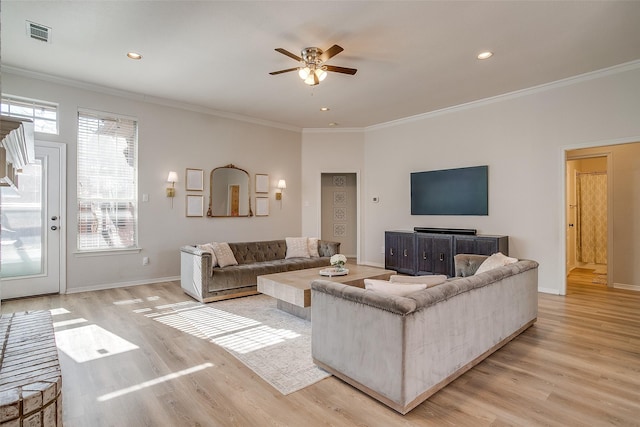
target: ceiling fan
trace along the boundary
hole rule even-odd
[[[317,85],[326,78],[328,71],[352,75],[356,74],[357,69],[328,65],[325,62],[345,49],[337,45],[334,45],[325,51],[316,47],[309,47],[302,49],[300,57],[282,48],[277,48],[274,50],[300,62],[300,66],[292,68],[271,72],[271,76],[297,70],[300,78],[308,85],[312,86]]]

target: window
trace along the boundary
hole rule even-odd
[[[78,199],[78,251],[118,250],[137,247],[137,123],[135,119],[114,116],[110,114],[87,111],[79,111],[78,118],[77,189]]]
[[[58,134],[57,113],[57,104],[41,101],[5,95],[3,95],[0,104],[1,114],[12,117],[27,119],[33,120],[34,126],[34,130],[37,132],[52,134]]]

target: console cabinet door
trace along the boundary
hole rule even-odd
[[[385,232],[385,269],[394,270],[398,272],[412,275],[416,272],[415,263],[415,233],[403,232]]]
[[[429,235],[417,234],[417,275],[422,275],[431,274],[433,270],[433,238]]]
[[[453,240],[451,236],[417,233],[417,270],[416,274],[420,275],[433,274],[444,274],[448,276],[453,276],[453,266],[452,262],[453,258]]]
[[[398,257],[399,249],[399,233],[393,232],[385,232],[385,269],[398,271],[399,265],[399,255]]]
[[[449,276],[454,276],[453,265],[453,238],[450,236],[439,236],[433,238],[433,248],[432,252],[433,262],[432,274],[443,274]]]
[[[399,244],[400,254],[399,252],[400,259],[398,272],[409,274],[415,274],[416,270],[415,261],[415,234],[411,233],[401,233],[399,237],[400,245]]]
[[[488,256],[501,251],[504,255],[508,255],[508,236],[455,236],[455,241],[454,245],[455,249],[455,254],[471,254],[486,255]]]

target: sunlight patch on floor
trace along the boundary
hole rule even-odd
[[[170,309],[170,311],[147,313],[146,316],[166,325],[202,339],[206,339],[216,344],[233,351],[244,354],[263,348],[281,343],[301,336],[289,330],[272,328],[256,320],[199,304],[188,301],[155,307],[162,310]]]
[[[55,332],[57,347],[75,361],[81,363],[122,353],[132,350],[138,349],[139,347],[120,337],[96,325],[89,325]]]
[[[53,323],[53,327],[56,328],[83,323],[87,322],[89,321],[83,318],[75,318],[77,319],[73,319],[55,322]]]
[[[114,392],[108,393],[97,398],[97,401],[102,402],[128,394],[134,392],[168,381],[206,369],[215,366],[211,363],[206,363],[173,373],[134,385]]]
[[[253,328],[228,335],[212,339],[211,342],[233,351],[244,354],[263,348],[284,342],[288,339],[294,339],[301,335],[291,331],[282,329],[274,329],[268,326],[264,325]]]

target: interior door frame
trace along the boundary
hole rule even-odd
[[[317,224],[317,235],[322,237],[322,174],[355,174],[356,178],[356,229],[356,263],[359,264],[361,257],[361,248],[362,244],[361,239],[361,220],[362,216],[361,201],[361,182],[360,171],[347,168],[341,168],[333,170],[328,170],[322,169],[317,176],[317,187],[318,191],[317,194],[318,200],[317,207],[318,205],[317,216],[318,219]]]
[[[66,161],[67,149],[67,145],[63,143],[47,141],[36,140],[34,145],[48,148],[57,149],[59,152],[59,162],[58,167],[60,175],[59,178],[60,184],[59,201],[59,251],[60,251],[58,271],[59,271],[59,294],[65,294],[67,286],[66,259],[67,220],[66,211],[66,187],[67,165]],[[45,222],[47,228],[49,223],[48,217]]]
[[[613,176],[612,172],[613,164],[612,152],[605,146],[600,147],[590,147],[597,150],[602,147],[603,151],[594,152],[582,155],[572,156],[566,156],[565,165],[566,170],[566,162],[573,160],[579,160],[584,159],[605,157],[607,164],[607,245],[607,287],[613,287],[613,283],[612,279],[613,275],[613,187]],[[565,221],[565,243],[566,241],[566,219]],[[565,177],[565,189],[568,184]],[[565,249],[565,266],[566,264],[566,247]],[[565,206],[569,205],[565,198]],[[568,276],[569,271],[565,272]]]
[[[559,171],[560,175],[558,182],[562,183],[559,190],[559,201],[558,218],[560,218],[559,237],[561,260],[560,260],[562,268],[559,269],[560,276],[558,279],[560,284],[559,295],[566,295],[567,285],[567,277],[568,271],[566,271],[567,257],[566,238],[567,240],[566,223],[567,189],[567,152],[575,150],[591,148],[592,149],[601,148],[603,153],[608,151],[608,146],[632,143],[638,143],[640,140],[640,135],[611,140],[595,141],[579,144],[568,145],[560,147],[558,158],[560,164]],[[612,157],[611,155],[608,160],[607,171],[608,175],[607,179],[608,183],[608,222],[607,226],[608,230],[607,282],[613,285],[613,261],[614,257],[613,248],[613,196],[612,192],[614,179],[613,172]]]

